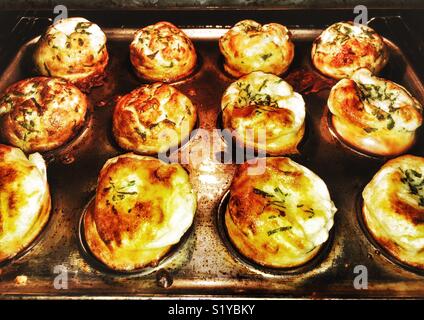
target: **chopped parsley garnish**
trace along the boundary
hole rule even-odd
[[[366,28],[360,26],[361,32],[357,33],[355,33],[355,35],[353,30],[356,26],[352,25],[347,26],[346,24],[338,23],[338,24],[333,25],[332,30],[334,30],[336,34],[334,41],[335,42],[343,43],[350,39],[351,37],[364,38],[362,39],[372,38],[374,37],[374,33]]]
[[[286,209],[285,203],[286,199],[286,197],[290,195],[287,193],[283,193],[281,189],[279,187],[275,187],[277,188],[274,188],[274,193],[269,193],[254,187],[253,191],[254,193],[262,196],[266,198],[269,198],[268,204],[274,206],[278,209]]]
[[[389,112],[387,112],[378,108],[375,108],[372,113],[379,121],[387,121],[386,128],[391,131],[395,126],[395,122],[391,114],[399,110],[394,105],[397,98],[398,94],[391,92],[387,89],[387,84],[381,85],[369,84],[365,84],[357,83],[358,88],[361,99],[366,101],[371,104],[373,102],[378,101],[382,102],[384,101],[389,103],[388,110],[389,108]]]
[[[4,94],[0,99],[0,105],[3,104],[7,104],[7,107],[2,109],[0,109],[0,114],[4,112],[8,112],[14,107],[14,103],[12,98],[11,95],[12,94]]]
[[[422,173],[415,171],[417,170],[409,169],[405,169],[407,170],[400,169],[400,170],[403,175],[400,181],[406,185],[407,185],[410,194],[414,196],[418,197],[418,202],[419,206],[424,207],[424,178],[422,174]]]
[[[265,54],[261,55],[262,60],[265,61],[272,56],[272,53],[267,53],[269,54]]]
[[[261,26],[259,25],[254,25],[247,23],[242,23],[238,24],[243,30],[245,32],[257,32],[261,30]]]
[[[364,130],[364,131],[368,133],[373,133],[371,132],[377,131],[377,129],[372,127],[367,127],[362,129]]]
[[[30,99],[34,105],[37,109],[37,111],[40,115],[43,114],[43,106],[40,105],[34,97],[33,97]]]
[[[270,236],[274,234],[279,232],[283,232],[291,229],[293,227],[291,226],[283,226],[285,227],[280,227],[275,229],[269,230],[267,233],[268,236]]]
[[[241,82],[236,82],[239,89],[239,97],[238,102],[241,107],[252,105],[259,106],[264,106],[277,107],[278,105],[276,100],[272,99],[270,95],[265,93],[261,93],[261,90],[267,85],[266,80],[260,86],[258,91],[252,90],[250,82],[246,85]]]
[[[35,130],[35,124],[33,120],[28,120],[30,121],[23,121],[18,123],[25,129],[30,132],[35,132],[38,130]]]
[[[341,24],[338,24],[334,25],[332,29],[336,32],[336,35],[334,41],[342,43],[346,41],[351,37],[352,31],[351,27],[347,27],[346,25],[339,23]]]
[[[309,213],[308,218],[309,219],[313,218],[315,214],[315,212],[313,208],[308,208],[310,209],[302,210],[306,213]]]
[[[23,109],[22,112],[24,116],[24,118],[23,120],[18,122],[19,125],[27,131],[25,132],[24,133],[23,140],[28,142],[28,138],[30,134],[35,132],[39,132],[35,127],[35,123],[33,119],[29,119],[28,117],[29,117],[33,114],[33,110],[27,109]]]
[[[129,188],[134,186],[136,182],[135,180],[131,180],[129,181],[124,185],[120,187],[117,187],[110,177],[109,179],[110,187],[113,191],[112,199],[113,201],[122,200],[127,196],[131,195],[135,195],[138,194],[137,191],[128,191],[128,187]]]
[[[366,84],[361,83],[357,83],[357,85],[360,91],[361,97],[369,102],[373,100],[382,101],[390,101],[392,105],[396,99],[398,95],[396,93],[388,91],[386,82],[384,85]]]
[[[388,130],[392,130],[394,128],[395,124],[395,123],[391,115],[389,113],[387,120],[388,118],[387,128]]]
[[[106,45],[104,43],[99,49],[97,53],[99,53],[104,49]]]
[[[76,25],[75,29],[75,33],[76,32],[84,34],[89,34],[91,33],[86,30],[87,29],[93,24],[90,22],[80,22]]]
[[[271,197],[273,196],[268,193],[259,189],[255,188],[254,187],[253,192],[256,194],[261,195],[265,197]]]
[[[150,54],[146,55],[149,59],[154,59],[157,54],[158,54],[159,50],[156,51]]]
[[[260,87],[259,86],[259,91],[263,91],[261,90],[267,85],[268,79],[265,79],[262,83]]]

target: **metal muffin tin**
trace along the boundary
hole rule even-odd
[[[133,74],[129,58],[129,47],[135,28],[103,28],[107,36],[110,59],[105,85],[92,90],[88,97],[93,107],[92,117],[81,135],[66,147],[46,154],[48,165],[48,177],[52,198],[51,218],[39,242],[24,254],[0,268],[0,298],[106,298],[193,297],[348,298],[399,297],[424,298],[424,277],[383,254],[372,245],[358,218],[358,198],[364,186],[387,159],[367,156],[346,147],[330,132],[326,108],[329,86],[317,92],[303,93],[307,111],[307,130],[299,153],[290,157],[315,172],[325,181],[338,210],[331,236],[323,250],[311,263],[293,271],[269,270],[256,265],[238,254],[227,237],[223,221],[227,193],[236,165],[232,163],[223,163],[220,158],[228,151],[228,141],[216,132],[215,151],[198,163],[185,165],[198,196],[198,207],[193,225],[172,257],[150,270],[127,274],[115,274],[97,267],[88,256],[80,232],[80,222],[85,209],[95,192],[99,172],[106,160],[126,152],[117,146],[111,134],[111,116],[116,97],[127,93],[144,83]],[[217,128],[221,128],[220,101],[225,88],[235,80],[224,72],[218,45],[218,38],[226,32],[226,28],[195,26],[183,29],[194,42],[199,58],[199,66],[191,76],[174,84],[180,90],[188,96],[198,108],[198,127],[212,133]],[[311,43],[323,29],[312,27],[291,26],[296,49],[293,65],[283,77],[298,89],[299,84],[292,75],[296,72],[313,74],[313,81],[330,82],[313,69],[310,62]],[[417,73],[402,51],[395,43],[385,39],[390,51],[390,61],[381,75],[403,85],[424,104],[424,89]],[[34,75],[31,57],[37,37],[24,44],[15,54],[13,59],[0,77],[0,90],[17,81]],[[368,271],[368,290],[356,290],[353,284],[355,276],[354,267],[364,265]],[[184,154],[189,150],[199,150],[206,141],[198,133],[179,148],[171,157]],[[68,289],[54,289],[55,269],[59,264],[68,270]],[[424,156],[424,136],[420,130],[416,144],[409,153]],[[27,276],[26,284],[20,284],[14,279],[21,275]]]

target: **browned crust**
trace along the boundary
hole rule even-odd
[[[36,239],[44,229],[49,220],[51,208],[51,198],[48,186],[46,181],[46,192],[40,206],[39,210],[37,214],[37,218],[33,225],[29,227],[27,233],[12,246],[8,252],[0,252],[0,263],[12,259],[30,246]],[[19,169],[15,167],[11,164],[9,168],[0,165],[0,191],[3,185],[15,181],[19,176],[23,174],[18,171]],[[14,149],[11,147],[0,144],[0,159],[3,159],[5,155]],[[12,194],[10,198],[12,202],[7,205],[11,208],[18,206],[19,198],[17,194]],[[6,213],[0,213],[0,233],[3,233],[3,223],[2,215]]]
[[[101,86],[105,83],[105,79],[106,79],[108,75],[106,71],[106,69],[108,61],[108,56],[106,52],[106,61],[103,67],[96,70],[95,72],[84,78],[81,78],[71,82],[81,90],[81,91],[85,93],[89,93],[90,92],[92,88]]]
[[[314,40],[311,51],[311,59],[313,64],[322,74],[335,79],[341,79],[350,76],[350,74],[346,74],[341,68],[346,67],[354,67],[352,71],[361,68],[367,68],[377,75],[384,67],[388,61],[388,50],[383,39],[379,34],[375,33],[375,35],[383,45],[382,51],[380,52],[368,41],[360,41],[356,38],[351,37],[351,38],[342,44],[337,44],[338,48],[335,55],[327,55],[316,51],[321,41],[322,43],[321,35]],[[371,62],[365,63],[361,63],[360,60],[363,57],[371,57]],[[371,63],[380,58],[381,58],[382,63],[376,66]],[[330,66],[330,69],[325,68]]]
[[[350,145],[359,150],[370,154],[384,156],[392,156],[401,154],[408,150],[415,142],[415,132],[410,131],[388,130],[386,127],[386,120],[378,120],[378,117],[366,110],[361,95],[360,89],[355,81],[350,79],[342,79],[331,91],[328,100],[329,109],[332,114],[332,123],[334,128],[340,137]],[[420,122],[422,121],[422,114],[412,105],[405,104],[398,108],[398,114],[402,116],[405,121],[409,121],[414,117]],[[389,81],[385,81],[386,85],[388,89],[392,89],[405,90],[402,88],[396,88],[399,86]]]
[[[173,195],[176,188],[186,188],[182,183],[176,182],[175,177],[186,172],[176,165],[168,165],[155,158],[130,154],[126,154],[109,160],[102,169],[99,176],[96,196],[86,211],[84,219],[84,234],[89,249],[93,255],[111,269],[116,270],[133,270],[151,266],[156,266],[159,262],[174,245],[169,242],[161,242],[151,245],[153,241],[159,241],[157,237],[164,229],[170,232],[179,231],[178,226],[174,225],[172,230],[168,229],[175,208],[169,208],[163,205],[167,199]],[[167,237],[168,235],[163,234],[159,237]],[[178,200],[183,198],[178,195]],[[124,194],[123,198],[118,196]]]
[[[298,153],[297,147],[303,137],[305,130],[305,110],[304,101],[301,95],[293,91],[292,87],[276,75],[257,71],[246,75],[230,85],[225,92],[221,100],[222,116],[223,127],[230,131],[231,135],[239,146],[254,150],[264,154],[274,155],[293,154]],[[287,97],[283,97],[277,92],[281,85]]]
[[[267,144],[263,148],[256,137],[253,141],[249,141],[245,139],[240,135],[236,129],[231,126],[226,126],[234,131],[231,132],[236,142],[239,147],[244,148],[251,149],[258,153],[260,153],[272,156],[286,155],[295,154],[299,154],[298,145],[303,139],[305,131],[305,122],[301,128],[297,131],[295,135],[287,135],[289,140],[289,141],[276,147],[272,147]]]
[[[82,92],[88,92],[94,87],[103,85],[106,74],[105,70],[109,61],[109,56],[106,45],[106,37],[102,31],[96,36],[103,36],[105,41],[100,49],[96,53],[90,44],[90,33],[75,30],[69,36],[56,29],[55,24],[47,29],[46,33],[42,35],[36,46],[33,57],[37,71],[42,75],[52,77],[60,77],[69,81],[79,88]],[[67,37],[66,46],[58,45],[51,42],[59,35]],[[72,23],[71,20],[77,20],[82,18],[69,18],[57,23]],[[79,21],[82,23],[91,26],[95,24],[89,21]]]
[[[274,262],[270,259],[269,252],[263,253],[273,249],[265,244],[261,251],[247,239],[245,234],[238,228],[232,219],[228,207],[225,213],[225,222],[230,241],[236,248],[239,252],[250,260],[262,266],[274,268],[280,268],[282,269],[298,267],[303,265],[310,261],[315,257],[316,257],[322,247],[322,245],[315,248],[310,252],[304,256],[303,260],[296,263],[289,263],[283,265],[277,262]]]
[[[409,168],[416,169],[420,173],[424,161],[424,157],[415,156],[408,154],[390,160],[384,164],[364,190],[364,200],[361,211],[364,224],[372,237],[376,242],[396,259],[405,264],[417,268],[424,269],[424,262],[422,257],[423,251],[418,251],[404,247],[398,239],[402,234],[394,234],[393,236],[387,232],[384,226],[385,221],[378,220],[371,210],[378,207],[384,210],[383,214],[389,215],[394,224],[393,227],[396,227],[398,223],[408,230],[408,234],[415,234],[410,230],[415,230],[419,233],[413,238],[418,241],[421,229],[424,224],[424,209],[419,204],[418,199],[412,201],[417,201],[415,207],[410,200],[405,200],[402,195],[403,193],[404,175],[403,171]],[[374,203],[373,193],[379,194],[381,198]],[[374,190],[379,187],[380,183],[388,186],[383,189]],[[376,186],[376,181],[380,182]],[[383,169],[386,174],[384,177]]]
[[[169,149],[176,146],[189,136],[195,125],[197,116],[197,111],[189,99],[175,88],[166,84],[155,83],[154,84],[141,87],[120,98],[115,106],[113,114],[113,124],[112,129],[116,142],[124,149],[142,154],[147,154],[152,155]],[[158,123],[158,120],[164,113],[166,118]],[[176,120],[183,114],[181,122],[177,124]],[[166,104],[161,100],[167,99]],[[166,98],[170,92],[171,96]]]
[[[248,174],[249,163],[245,162],[237,167],[231,186],[231,195],[228,207],[230,215],[233,221],[239,226],[250,228],[252,224],[262,212],[267,202],[267,200],[261,195],[254,192],[254,183],[268,180],[276,173],[284,174],[290,176],[293,187],[297,188],[301,188],[301,181],[306,178],[299,172],[282,172],[280,167],[289,164],[289,158],[283,157],[275,157],[273,158],[268,158],[266,161],[267,170],[261,175],[256,176]],[[251,231],[255,234],[255,229]]]
[[[391,203],[393,211],[402,216],[416,226],[424,224],[424,215],[423,211],[418,209],[411,205],[402,201],[397,197],[393,195]]]
[[[277,172],[285,175],[293,189],[302,189],[307,178],[301,173],[297,171],[281,171],[289,163],[289,159],[284,157],[277,158],[268,158],[266,162],[267,169],[264,173],[258,176],[249,175],[248,171],[249,163],[242,164],[237,167],[230,190],[230,199],[227,206],[225,216],[225,223],[230,240],[240,253],[260,265],[265,266],[279,268],[287,268],[296,267],[305,264],[316,256],[322,246],[318,246],[306,254],[300,255],[283,262],[280,258],[281,252],[279,252],[280,248],[273,245],[271,241],[265,241],[260,247],[254,239],[258,234],[260,226],[257,223],[265,208],[269,208],[269,202],[263,195],[259,194],[255,188],[256,185],[269,180]],[[276,212],[275,214],[284,216],[285,212]],[[293,237],[292,241],[297,241]],[[300,242],[297,243],[301,246]]]
[[[194,64],[188,71],[180,73],[179,75],[173,77],[167,76],[161,76],[159,77],[151,76],[146,72],[147,73],[142,72],[135,68],[133,68],[134,71],[138,78],[142,80],[152,81],[152,82],[156,81],[160,81],[166,83],[172,83],[188,78],[189,76],[193,74],[193,73],[196,68],[196,64]],[[140,60],[139,58],[133,57],[134,53],[130,53],[132,62],[134,58],[134,62],[133,65],[136,63],[137,59]]]
[[[11,259],[25,250],[30,246],[43,231],[47,224],[49,220],[51,208],[51,199],[50,194],[51,193],[47,192],[44,201],[43,199],[43,204],[40,209],[36,223],[32,226],[30,231],[21,239],[20,243],[16,245],[15,253],[11,254],[5,255],[0,252],[0,263]]]
[[[332,102],[333,108],[338,111],[338,116],[342,117],[352,124],[359,128],[363,129],[369,126],[368,123],[373,121],[365,110],[364,106],[358,94],[358,89],[355,81],[348,79],[345,80],[345,85],[334,88],[329,98]]]
[[[365,203],[362,207],[362,214],[364,223],[366,227],[370,234],[376,242],[395,258],[401,262],[412,267],[422,269],[424,270],[424,263],[420,263],[413,260],[410,254],[399,246],[396,242],[380,234],[373,226],[374,225],[369,223],[365,207]]]
[[[56,78],[38,77],[19,81],[8,88],[2,95],[0,99],[4,99],[5,97],[12,96],[13,106],[10,111],[0,118],[0,123],[2,128],[1,133],[2,138],[10,144],[19,147],[26,152],[30,153],[40,151],[42,152],[54,149],[62,145],[71,140],[83,125],[88,106],[88,101],[87,97],[71,84],[67,81]],[[65,91],[69,95],[77,95],[80,101],[77,107],[82,113],[80,117],[74,110],[68,110],[65,108],[58,108],[53,112],[48,109],[52,100],[59,99],[56,97]],[[29,128],[27,123],[21,123],[18,119],[24,118],[27,112],[35,112],[42,123],[43,129],[37,127],[33,129]],[[40,94],[40,100],[30,99],[23,95],[23,89],[30,84],[35,84]],[[73,121],[70,115],[71,113],[75,116]],[[63,102],[58,101],[59,105]]]
[[[402,154],[411,148],[415,142],[415,134],[404,135],[398,139],[384,139],[384,136],[372,135],[368,134],[362,129],[358,129],[351,126],[347,123],[336,116],[332,116],[332,123],[337,133],[343,141],[344,141],[349,145],[360,151],[373,155],[380,156],[394,156]],[[373,140],[374,146],[370,147],[369,144]]]
[[[93,87],[97,87],[103,85],[105,81],[104,81],[107,76],[106,68],[109,60],[109,56],[107,51],[105,50],[102,58],[97,64],[95,69],[86,76],[79,76],[74,79],[70,78],[76,75],[74,73],[70,74],[62,75],[59,70],[57,70],[46,64],[49,68],[49,71],[52,76],[56,76],[67,80],[73,84],[80,89],[83,93],[89,93]],[[44,74],[43,70],[38,70],[39,73]]]
[[[146,221],[160,225],[164,220],[163,212],[157,208],[153,208],[151,202],[137,202],[131,212],[119,212],[113,204],[109,203],[104,210],[99,210],[99,204],[105,202],[107,203],[107,199],[112,191],[109,177],[111,177],[124,167],[130,172],[136,172],[141,164],[131,158],[119,157],[116,162],[109,165],[106,169],[101,171],[98,184],[98,191],[96,195],[96,208],[94,212],[94,218],[100,238],[107,244],[113,241],[120,245],[122,233],[125,233],[134,236],[140,224]],[[143,168],[149,170],[149,183],[162,185],[167,188],[171,187],[171,179],[176,170],[174,167],[165,167],[156,161],[143,161]]]
[[[240,57],[242,52],[246,48],[240,48],[236,40],[237,35],[233,35],[228,41],[228,50],[225,49],[223,43],[225,36],[221,37],[219,42],[219,46],[220,50],[224,57],[224,70],[234,78],[239,78],[251,72],[255,71],[259,71],[270,72],[276,75],[280,75],[285,73],[289,68],[294,58],[295,48],[294,44],[291,40],[291,34],[289,30],[287,34],[288,34],[289,40],[285,45],[284,51],[285,55],[283,60],[288,62],[286,64],[283,68],[280,64],[272,64],[264,63],[265,69],[261,68],[253,69],[249,72],[241,71],[242,67],[246,68],[246,64],[242,66],[232,62],[231,59]],[[250,30],[243,32],[249,36],[256,36],[268,31],[262,31]],[[281,26],[283,25],[272,23],[272,25],[277,25]],[[267,69],[279,70],[277,71],[271,71]]]
[[[168,71],[165,67],[159,65],[155,59],[155,55],[151,56],[138,51],[135,43],[131,43],[130,48],[130,59],[135,73],[139,78],[151,81],[159,81],[168,83],[177,81],[186,78],[192,74],[196,67],[197,63],[197,55],[193,44],[191,41],[181,30],[171,23],[162,21],[150,26],[146,27],[137,31],[136,35],[141,32],[146,32],[152,28],[158,33],[163,29],[168,30],[175,36],[184,43],[184,45],[180,45],[178,51],[172,50],[170,45],[160,52],[167,59],[165,60],[177,61],[177,66],[173,65]],[[170,34],[168,37],[168,41],[172,41],[174,40]],[[152,46],[156,43],[152,40],[149,45]]]
[[[93,200],[89,206],[88,206],[84,216],[83,224],[84,230],[84,236],[90,252],[109,269],[117,271],[130,271],[144,268],[157,266],[163,257],[171,250],[172,246],[165,247],[154,250],[145,250],[129,253],[125,256],[116,256],[114,250],[107,246],[100,236],[96,226],[94,215],[94,202]]]

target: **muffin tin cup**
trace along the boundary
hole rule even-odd
[[[361,229],[365,235],[367,239],[375,249],[385,257],[388,261],[397,266],[403,269],[421,276],[424,276],[424,270],[410,265],[402,261],[397,258],[379,243],[374,237],[371,232],[368,228],[366,224],[365,219],[363,212],[363,207],[364,203],[362,195],[362,191],[356,195],[356,202],[355,209],[358,223]],[[362,190],[366,187],[365,187],[360,190]]]
[[[88,211],[94,209],[94,204],[95,196],[93,196],[84,209],[80,217],[78,225],[78,242],[80,253],[88,264],[98,271],[106,275],[122,277],[135,276],[147,276],[164,268],[175,259],[193,231],[193,225],[185,232],[178,243],[174,244],[171,248],[160,260],[157,265],[144,267],[131,270],[116,270],[111,268],[98,259],[91,251],[85,238],[84,227],[84,218]]]
[[[311,271],[322,263],[328,255],[332,247],[334,239],[335,228],[334,224],[329,233],[329,236],[326,242],[322,244],[315,256],[309,261],[296,267],[282,268],[263,266],[248,258],[241,253],[239,251],[232,242],[229,236],[225,222],[225,214],[230,196],[230,191],[227,191],[222,198],[218,206],[216,214],[216,228],[223,243],[234,259],[248,269],[253,272],[261,274],[265,276],[296,276],[300,274],[306,273]]]

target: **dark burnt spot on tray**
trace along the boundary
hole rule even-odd
[[[321,92],[319,91],[327,90],[331,89],[336,82],[335,80],[323,77],[312,71],[302,68],[291,71],[287,76],[283,79],[288,82],[294,89],[294,91],[301,93],[306,95]]]

